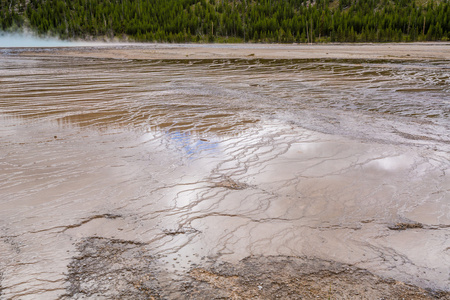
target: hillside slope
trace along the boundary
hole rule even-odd
[[[302,0],[114,0],[0,0],[0,31],[13,31],[29,29],[41,35],[51,35],[66,39],[128,39],[139,41],[182,42],[374,42],[427,41],[450,40],[450,0],[434,1],[384,0],[317,0],[312,3]]]

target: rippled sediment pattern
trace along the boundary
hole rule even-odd
[[[353,113],[352,117],[379,118],[398,121],[431,124],[437,132],[425,132],[433,136],[445,134],[440,138],[448,143],[450,76],[450,66],[446,63],[415,63],[347,61],[294,61],[290,60],[270,61],[253,60],[181,61],[143,61],[60,59],[56,61],[49,59],[4,59],[2,61],[2,96],[1,109],[5,114],[20,117],[45,119],[73,126],[127,126],[136,127],[149,126],[171,130],[208,132],[217,131],[229,134],[247,123],[253,123],[261,118],[280,114],[291,121],[323,131],[332,130],[350,135],[355,133],[355,129],[326,124],[340,121],[340,114],[349,111]],[[308,114],[317,114],[328,120],[304,120]]]
[[[52,299],[64,294],[77,297],[90,294],[82,286],[96,285],[91,280],[99,280],[98,269],[87,279],[65,276],[75,269],[72,257],[80,257],[87,238],[89,247],[106,247],[95,238],[121,249],[130,249],[140,265],[148,255],[169,282],[175,282],[193,266],[236,261],[251,255],[279,255],[312,257],[351,264],[381,275],[431,288],[448,289],[450,206],[450,70],[448,62],[328,61],[201,60],[185,61],[111,60],[62,58],[30,58],[0,55],[0,276],[2,292],[9,299]]]

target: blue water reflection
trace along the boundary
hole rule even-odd
[[[182,150],[188,159],[193,159],[197,158],[201,156],[209,155],[218,152],[218,142],[198,137],[197,135],[193,135],[191,132],[173,131],[169,131],[165,134],[175,146],[178,149]]]

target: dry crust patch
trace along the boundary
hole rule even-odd
[[[90,237],[83,240],[77,244],[78,256],[74,257],[68,267],[67,283],[68,283],[66,296],[71,299],[84,299],[87,297],[93,299],[159,299],[158,284],[154,274],[152,264],[154,260],[145,250],[145,244],[132,241],[94,237]]]
[[[220,181],[215,183],[214,186],[214,187],[218,187],[223,188],[234,190],[242,190],[248,188],[248,185],[244,183],[236,181],[231,178],[227,176],[224,176]]]
[[[158,261],[158,257],[150,255],[146,244],[124,240],[90,237],[81,241],[76,245],[80,255],[74,256],[68,267],[67,284],[67,293],[61,298],[74,299],[224,299],[450,299],[450,292],[425,290],[418,287],[393,280],[387,280],[372,274],[368,271],[340,263],[308,258],[281,256],[266,256],[248,257],[235,264],[207,262],[202,266],[194,265],[189,272],[174,277]]]
[[[394,230],[399,230],[416,229],[420,229],[424,227],[423,224],[416,222],[399,222],[392,225],[388,226],[389,229]]]
[[[238,265],[225,264],[208,270],[200,268],[192,270],[189,274],[197,281],[203,282],[203,284],[196,283],[191,289],[189,299],[450,299],[450,293],[425,290],[418,287],[393,280],[387,280],[360,269],[343,264],[319,260],[294,257],[277,256],[275,257],[252,257],[244,259]]]

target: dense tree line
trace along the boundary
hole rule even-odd
[[[25,28],[31,29],[41,35],[56,35],[64,39],[107,37],[127,38],[138,41],[195,42],[203,41],[216,42],[385,42],[437,40],[450,40],[450,0],[434,1],[430,0],[420,5],[414,0],[317,0],[313,1],[299,0],[0,0],[0,31],[12,31]]]

